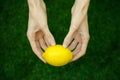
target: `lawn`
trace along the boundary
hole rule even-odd
[[[90,41],[87,50],[86,55],[83,56],[83,57],[76,61],[62,67],[54,67],[47,64],[45,64],[40,60],[37,57],[33,52],[30,45],[26,35],[28,20],[28,9],[27,0],[0,0],[0,80],[120,80],[120,26],[120,4],[119,6],[120,1],[110,0],[91,0],[88,13],[89,20]],[[70,22],[71,18],[71,14],[70,11],[72,6],[74,2],[74,0],[45,0],[45,2],[47,6],[48,24],[51,32],[54,36],[56,40],[57,44],[62,44],[63,41],[69,29]]]

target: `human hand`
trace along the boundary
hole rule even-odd
[[[47,23],[46,8],[44,2],[41,0],[28,0],[29,8],[29,18],[28,25],[27,36],[31,45],[33,52],[45,63],[46,61],[42,58],[42,54],[43,52],[48,46],[55,45],[55,41],[53,36],[49,30]]]
[[[90,37],[89,36],[88,24],[87,17],[87,12],[89,4],[89,0],[83,0],[85,1],[81,0],[76,0],[76,1],[73,7],[72,8],[72,18],[69,32],[68,33],[64,40],[63,45],[64,47],[68,47],[69,49],[73,51],[73,57],[72,61],[74,61],[78,59],[85,54],[87,48],[88,42]]]

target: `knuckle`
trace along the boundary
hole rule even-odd
[[[87,39],[90,40],[90,35],[89,36],[88,34]]]
[[[27,37],[29,37],[29,33],[28,32],[26,33]]]
[[[28,38],[30,37],[30,33],[28,32],[26,33]]]
[[[26,34],[28,39],[30,40],[34,38],[34,34],[28,31]]]
[[[29,36],[29,32],[27,32],[26,35]]]
[[[88,35],[87,35],[82,39],[85,40],[87,42],[90,40],[90,36]]]
[[[90,39],[90,35],[88,33],[85,39],[89,40]]]

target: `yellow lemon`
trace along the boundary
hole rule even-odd
[[[61,66],[65,65],[70,62],[73,56],[72,52],[67,48],[65,48],[61,45],[54,45],[56,46],[51,46],[46,49],[42,56],[43,56],[43,57],[46,61],[48,64],[55,66]]]

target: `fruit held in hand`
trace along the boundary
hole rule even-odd
[[[67,48],[65,48],[61,45],[54,45],[56,46],[51,46],[46,49],[42,56],[43,56],[43,57],[46,61],[48,64],[55,66],[61,66],[65,65],[71,61],[73,56],[72,52]]]

